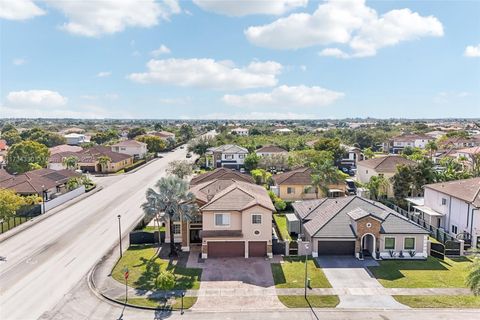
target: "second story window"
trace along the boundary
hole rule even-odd
[[[252,224],[261,224],[262,222],[262,215],[258,214],[253,214],[252,217]]]
[[[442,200],[441,204],[442,202],[442,205],[446,205],[447,203],[447,199],[446,198],[442,198],[441,202]]]
[[[173,234],[177,235],[181,233],[181,225],[179,224],[174,224],[173,227]]]
[[[225,155],[225,159],[228,160],[233,160],[234,158],[234,156],[230,154],[226,154],[228,155]]]
[[[295,194],[295,188],[293,187],[287,187],[287,194]]]
[[[215,214],[215,226],[229,226],[230,224],[230,215],[228,214]]]
[[[237,157],[240,159],[244,159],[245,157],[245,155],[241,154]]]

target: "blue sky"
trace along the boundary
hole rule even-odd
[[[1,3],[0,20],[1,35],[0,117],[175,118],[238,118],[245,119],[286,118],[405,117],[409,118],[480,117],[480,1],[341,1],[281,0],[275,2],[255,1],[234,2],[230,1],[122,0],[73,1],[63,0],[7,0]]]

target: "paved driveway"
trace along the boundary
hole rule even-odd
[[[382,286],[368,271],[367,267],[379,265],[372,259],[360,261],[353,257],[343,256],[324,256],[317,259],[326,276],[334,289],[346,289],[346,295],[339,295],[340,302],[337,308],[372,308],[395,309],[403,309],[407,307],[397,302],[394,298],[389,295],[375,295],[369,294],[369,288],[382,288]]]
[[[279,301],[276,295],[270,264],[270,261],[263,258],[212,258],[207,260],[202,265],[203,268],[198,300],[192,309],[197,310],[216,310],[220,305],[223,310],[259,310],[284,308],[283,304]]]

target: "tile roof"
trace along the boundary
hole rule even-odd
[[[217,211],[221,210],[232,211],[242,211],[256,205],[261,206],[273,212],[275,209],[271,200],[266,190],[261,186],[249,183],[238,181],[236,181],[225,189],[216,194],[208,203],[201,208],[201,210],[208,210]]]
[[[400,135],[393,138],[393,140],[398,141],[404,141],[421,140],[419,139],[428,140],[433,140],[434,138],[428,135],[424,134],[402,134],[404,135]]]
[[[264,146],[256,150],[257,153],[261,152],[272,153],[287,153],[288,151],[280,147],[272,145],[268,145],[270,146]]]
[[[0,188],[12,189],[21,194],[33,194],[35,193],[40,194],[45,189],[50,189],[65,183],[72,177],[80,175],[70,170],[58,170],[58,171],[50,169],[40,169],[32,171],[17,175],[11,175],[10,178],[0,180]]]
[[[5,150],[7,149],[7,145],[6,140],[0,139],[0,151]]]
[[[119,162],[133,157],[130,155],[114,152],[108,147],[102,146],[95,146],[83,150],[79,152],[63,152],[52,155],[49,160],[49,163],[62,163],[63,159],[70,156],[76,157],[80,163],[94,163],[102,156],[108,156],[113,163]]]
[[[112,145],[112,147],[138,147],[145,146],[148,144],[135,140],[126,140]]]
[[[239,181],[243,181],[251,183],[255,183],[252,177],[234,170],[226,168],[218,168],[214,170],[203,174],[201,174],[196,176],[190,181],[190,185],[194,185],[207,182],[216,179],[224,179],[222,180],[233,179]]]
[[[224,190],[237,181],[230,179],[215,179],[206,182],[195,185],[190,188],[190,192],[191,192],[195,195],[196,199],[202,201],[200,202],[206,203],[210,200],[218,193]]]
[[[472,204],[478,208],[480,205],[480,176],[475,178],[465,179],[447,182],[443,182],[432,184],[425,185],[424,188],[428,188],[451,196],[465,201]]]
[[[473,147],[461,149],[456,150],[456,153],[462,153],[469,154],[473,155],[480,154],[480,146],[477,146]]]
[[[312,211],[306,215],[304,226],[306,231],[311,235],[317,237],[340,238],[355,238],[355,232],[352,228],[351,219],[359,219],[367,215],[371,215],[382,221],[382,228],[381,232],[386,233],[426,234],[428,232],[413,222],[380,203],[369,200],[356,196],[350,196],[342,198],[332,198],[324,199],[320,204],[318,200],[302,201],[307,202],[312,201]],[[293,206],[297,214],[298,204],[294,202]]]
[[[310,168],[305,167],[283,173],[271,176],[276,185],[286,184],[295,185],[311,185],[311,179],[312,169]]]
[[[161,131],[159,132],[155,132],[149,133],[149,135],[158,136],[156,137],[165,138],[174,137],[175,135],[176,134],[169,132],[165,131]]]
[[[401,156],[388,155],[383,157],[374,158],[357,162],[357,166],[361,166],[369,168],[374,169],[378,172],[396,172],[398,165],[412,165],[410,166],[416,165],[416,162],[405,158]]]
[[[64,152],[79,152],[83,150],[83,148],[79,146],[74,146],[63,144],[65,145],[60,145],[53,147],[49,148],[50,154],[51,155],[53,155]]]
[[[239,146],[238,145],[226,144],[228,145],[224,145],[217,147],[212,147],[207,150],[210,152],[218,152],[224,154],[247,154],[249,153],[247,149]]]

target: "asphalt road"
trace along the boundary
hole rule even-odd
[[[117,214],[121,214],[122,234],[126,235],[143,214],[140,205],[144,202],[146,189],[151,186],[160,178],[165,175],[165,170],[169,161],[186,159],[186,148],[165,154],[164,158],[152,162],[136,172],[111,179],[103,185],[103,189],[95,194],[62,210],[54,215],[0,243],[0,256],[6,257],[6,262],[0,262],[0,319],[36,319],[56,305],[87,273],[97,262],[119,239]]]
[[[453,320],[478,319],[479,309],[468,310],[452,309],[404,309],[400,310],[364,309],[317,309],[313,310],[307,309],[282,309],[277,311],[263,310],[219,311],[221,304],[217,310],[207,311],[186,311],[182,316],[179,311],[169,312],[142,310],[131,308],[124,308],[120,305],[105,301],[97,297],[88,287],[85,277],[67,294],[59,302],[56,307],[42,315],[41,320],[76,320],[80,319],[97,320],[158,320],[162,319],[217,320],[228,320],[232,319],[245,320],[349,320],[441,320]]]

